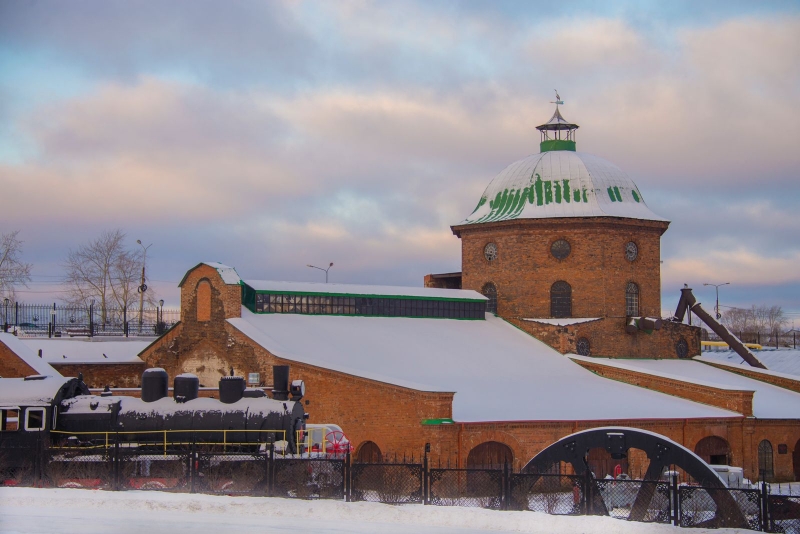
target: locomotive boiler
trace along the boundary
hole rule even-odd
[[[34,376],[21,379],[0,379],[0,442],[4,446],[24,446],[45,440],[51,443],[80,445],[111,441],[139,447],[157,444],[194,443],[259,447],[279,441],[287,453],[297,453],[297,436],[304,431],[306,415],[300,401],[305,393],[302,380],[288,381],[289,366],[274,366],[272,399],[263,390],[246,388],[244,378],[237,376],[222,377],[219,383],[219,399],[199,397],[199,378],[188,373],[174,377],[172,398],[168,395],[169,377],[162,368],[147,369],[142,376],[141,398],[112,395],[110,390],[93,396],[80,378]]]

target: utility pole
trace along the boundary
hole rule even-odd
[[[145,282],[146,253],[148,248],[153,245],[151,243],[145,247],[140,240],[135,241],[143,248],[143,259],[141,279],[141,284],[138,289],[140,296],[140,304],[138,321],[139,325],[139,333],[141,334],[142,330],[143,318],[143,304],[144,294],[147,289]]]

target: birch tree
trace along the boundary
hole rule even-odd
[[[23,242],[18,238],[19,230],[16,230],[0,234],[0,300],[7,298],[15,300],[14,288],[18,285],[22,285],[27,287],[27,282],[31,281],[31,273],[32,265],[22,260],[22,249]]]

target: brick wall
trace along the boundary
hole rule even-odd
[[[625,289],[628,282],[638,283],[640,290],[640,315],[660,317],[660,238],[669,223],[611,218],[563,218],[559,219],[529,219],[453,227],[453,232],[462,239],[462,288],[480,291],[485,283],[493,281],[498,291],[498,314],[504,317],[550,317],[550,286],[561,279],[572,285],[572,317],[625,317]],[[551,244],[560,238],[570,242],[571,252],[567,258],[558,261],[550,252]],[[630,240],[638,245],[638,257],[632,263],[625,258],[625,246]],[[491,241],[497,244],[498,258],[490,262],[484,257],[484,246]]]
[[[518,318],[508,318],[509,322],[564,354],[569,353],[577,353],[577,341],[584,337],[590,342],[590,355],[617,358],[642,358],[673,359],[678,357],[677,344],[682,339],[688,343],[688,357],[699,355],[701,351],[700,339],[701,331],[699,327],[664,321],[661,330],[650,333],[640,331],[629,335],[625,330],[625,320],[621,318],[601,318],[593,321],[564,326],[554,325],[522,320]]]
[[[753,415],[753,396],[755,392],[751,390],[735,390],[712,387],[627,369],[623,369],[597,362],[580,359],[573,359],[576,363],[600,376],[653,390],[705,404],[736,412],[748,417]]]
[[[103,388],[107,386],[118,388],[131,388],[140,387],[142,374],[146,367],[144,363],[103,363],[81,364],[75,363],[63,364],[55,363],[51,364],[62,376],[71,377],[76,377],[82,374],[84,383],[91,388]]]
[[[15,353],[8,348],[4,343],[0,342],[0,377],[7,378],[21,378],[38,374],[35,370],[26,363]]]

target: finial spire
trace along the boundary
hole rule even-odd
[[[564,119],[559,110],[559,105],[564,105],[564,101],[561,98],[557,90],[554,90],[556,95],[556,101],[549,102],[557,105],[554,113],[550,120],[546,123],[535,127],[541,132],[540,151],[543,152],[557,150],[566,150],[575,151],[576,147],[575,138],[575,132],[579,127],[577,124],[571,123]],[[566,133],[562,136],[562,131]]]

